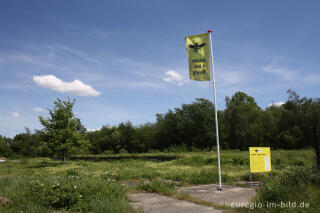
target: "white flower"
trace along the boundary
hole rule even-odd
[[[76,187],[78,186],[74,186],[74,189],[78,188]]]

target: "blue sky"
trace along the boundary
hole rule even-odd
[[[216,1],[212,0],[204,1],[156,1],[149,0],[107,1],[79,0],[57,1],[41,0],[35,1],[1,0],[0,7],[0,134],[9,137],[24,131],[25,126],[33,130],[42,128],[38,120],[39,115],[48,116],[47,109],[51,109],[56,98],[76,98],[75,112],[86,128],[93,130],[107,124],[116,125],[123,121],[131,121],[136,125],[155,121],[155,113],[164,113],[184,103],[190,103],[199,97],[213,99],[212,87],[209,82],[196,82],[188,79],[188,62],[183,36],[203,33],[212,30],[217,92],[218,109],[225,109],[225,96],[231,96],[237,91],[242,91],[254,97],[259,106],[264,108],[270,104],[287,101],[287,89],[294,89],[300,96],[319,97],[320,86],[319,53],[320,41],[320,1],[245,1]]]

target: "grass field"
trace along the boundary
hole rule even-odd
[[[218,179],[216,152],[194,152],[192,153],[159,153],[110,155],[104,157],[126,157],[128,158],[99,161],[72,160],[64,164],[60,161],[47,158],[12,159],[0,164],[0,197],[9,198],[13,203],[0,206],[0,212],[53,212],[57,210],[67,210],[71,212],[135,212],[128,203],[127,193],[137,191],[147,191],[160,193],[173,196],[180,196],[180,200],[188,196],[178,195],[176,189],[181,186],[217,183]],[[317,171],[310,169],[314,166],[315,156],[313,150],[298,150],[290,151],[278,150],[272,152],[272,182],[268,174],[257,174],[253,176],[253,181],[260,181],[265,183],[261,188],[255,201],[260,202],[266,202],[286,200],[306,201],[311,203],[310,212],[320,209],[320,176]],[[249,151],[221,151],[222,182],[227,185],[249,180]],[[169,161],[163,161],[165,156],[175,156],[179,158]],[[283,208],[285,209],[272,209],[272,211],[288,211],[293,209]],[[150,159],[144,161],[144,157],[155,157]],[[246,211],[249,209],[239,209],[236,211]],[[128,184],[137,185],[129,188]],[[134,159],[128,159],[131,155]],[[264,212],[267,209],[259,209]]]

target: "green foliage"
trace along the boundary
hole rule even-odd
[[[63,156],[63,160],[65,161],[67,155],[73,153],[78,153],[86,150],[89,144],[81,132],[82,128],[79,119],[74,117],[73,108],[75,100],[71,101],[69,98],[67,101],[62,101],[58,98],[54,103],[54,110],[49,110],[50,118],[39,117],[40,123],[45,127],[40,133],[41,141],[46,144],[50,151],[54,154],[58,155]]]
[[[16,135],[13,139],[11,145],[10,143],[10,148],[16,153],[25,157],[29,157],[42,156],[48,155],[48,151],[46,146],[44,145],[46,144],[41,144],[39,136],[41,134],[37,131],[33,133],[31,131],[28,127],[25,127],[25,133],[21,133]]]
[[[150,192],[155,192],[169,195],[175,192],[179,186],[186,186],[192,184],[209,184],[218,182],[217,163],[216,152],[201,152],[197,153],[185,152],[184,153],[130,154],[120,155],[115,153],[114,157],[126,156],[124,157],[138,156],[143,159],[128,159],[101,161],[73,161],[63,164],[49,158],[27,158],[11,160],[1,163],[0,172],[0,195],[14,201],[14,205],[0,207],[0,212],[51,212],[64,209],[70,212],[125,212],[126,201],[123,196],[119,194],[122,190],[126,191],[122,184],[132,183],[139,184],[138,189]],[[257,174],[253,176],[254,181],[265,182],[259,202],[277,201],[282,199],[310,202],[313,206],[309,212],[318,212],[319,208],[317,206],[320,200],[320,175],[316,170],[302,169],[306,167],[311,167],[315,158],[314,151],[309,150],[276,150],[271,152],[272,158],[272,183],[268,174]],[[249,151],[231,150],[221,150],[221,167],[223,184],[232,184],[249,179]],[[175,156],[180,158],[169,161],[152,161],[142,158],[147,157]],[[298,170],[294,172],[288,169],[294,166]]]
[[[168,148],[164,149],[164,152],[173,153],[177,153],[182,152],[180,153],[186,152],[190,151],[189,150],[186,144],[183,143],[182,145],[170,145]]]
[[[4,156],[12,156],[16,154],[30,157],[55,155],[64,156],[85,151],[89,147],[88,152],[93,154],[136,153],[160,151],[181,153],[190,151],[197,152],[216,150],[216,139],[214,113],[214,105],[208,100],[199,97],[192,103],[182,105],[173,109],[169,109],[165,114],[156,114],[157,122],[134,126],[130,121],[121,123],[117,126],[110,126],[106,125],[97,131],[87,132],[79,119],[75,118],[72,111],[75,101],[63,101],[56,99],[53,110],[49,110],[50,114],[49,118],[40,117],[40,122],[45,128],[41,131],[36,131],[32,134],[30,130],[26,127],[26,133],[16,135],[13,140],[5,138],[0,139],[0,154]],[[282,106],[271,105],[262,110],[252,97],[243,92],[236,92],[231,98],[226,96],[226,109],[218,111],[221,150],[232,149],[247,150],[251,146],[270,146],[272,150],[277,149],[296,149],[313,147],[317,150],[315,131],[315,126],[320,125],[320,98],[313,98],[300,97],[292,90],[288,90],[288,100]],[[248,163],[240,159],[236,159],[240,166]],[[306,162],[296,162],[301,165]]]
[[[9,138],[3,137],[0,135],[0,156],[7,157],[11,157],[13,154],[13,152],[10,146],[10,145],[12,142],[13,141]]]
[[[35,206],[43,212],[46,208],[48,213],[49,209],[62,210],[66,210],[86,212],[125,212],[128,206],[125,193],[125,188],[115,183],[106,180],[94,178],[87,176],[70,175],[72,174],[64,176],[36,177],[18,177],[7,179],[0,179],[0,188],[2,195],[14,201],[14,206],[6,206],[5,208],[13,209],[17,211]]]
[[[184,144],[188,147],[200,147],[204,148],[213,146],[215,141],[214,125],[214,107],[212,103],[205,99],[201,98],[196,100],[196,102],[189,104],[183,104],[181,108],[175,108],[175,111],[169,110],[165,115],[159,114],[157,116],[157,121],[156,125],[157,131],[156,137],[157,143],[157,148],[162,150],[171,146],[180,146]]]
[[[311,169],[307,167],[295,167],[297,168],[292,168],[283,174],[275,181],[269,181],[265,182],[259,190],[256,198],[256,202],[262,203],[265,207],[267,203],[287,203],[290,201],[291,203],[296,202],[298,207],[301,202],[306,202],[310,204],[310,207],[306,209],[301,209],[301,211],[315,212],[319,212],[320,208],[320,196],[319,192],[320,188],[320,174],[319,170]],[[289,212],[293,210],[289,208],[277,208],[273,210],[276,212]]]
[[[227,140],[224,147],[234,149],[248,149],[249,146],[258,146],[260,141],[262,137],[262,127],[260,119],[261,119],[262,110],[257,105],[253,98],[242,92],[237,92],[231,97],[233,98],[226,97],[226,108],[224,118],[224,123],[223,127],[226,129],[225,132],[226,133],[225,138]]]

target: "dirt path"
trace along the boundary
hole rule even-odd
[[[138,193],[136,194],[131,194],[130,196],[133,202],[133,207],[137,209],[142,208],[144,212],[153,213],[181,213],[179,212],[188,213],[218,213],[223,211],[210,207],[201,205],[186,201],[164,196],[154,193]],[[230,207],[248,203],[254,198],[256,194],[256,190],[253,188],[234,186],[230,186],[224,185],[222,191],[217,191],[217,184],[212,184],[208,185],[204,185],[189,187],[184,187],[178,190],[178,192],[187,192],[189,196],[204,201],[215,204],[220,206],[225,205]]]
[[[202,185],[191,187],[185,187],[180,189],[180,191],[182,191],[186,192],[192,197],[198,198],[198,199],[212,203],[220,205],[233,206],[231,205],[236,206],[236,204],[244,204],[250,202],[250,200],[256,196],[256,189],[254,188],[244,187],[225,185],[224,184],[222,192],[217,190],[218,185],[214,184],[210,184],[208,185]]]
[[[179,212],[188,213],[222,213],[222,211],[215,209],[212,207],[204,206],[185,201],[172,198],[161,195],[154,193],[139,193],[137,194],[131,194],[130,196],[133,201],[133,206],[135,209],[142,208],[144,212],[149,213],[181,213]]]

